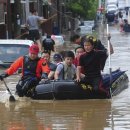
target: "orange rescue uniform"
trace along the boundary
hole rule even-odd
[[[20,68],[22,68],[22,76],[24,76],[24,71],[23,73],[24,68],[23,70],[24,64],[23,66],[24,62],[24,56],[19,57],[13,64],[11,64],[10,68],[9,68],[5,71],[8,75],[12,75],[13,74]],[[42,71],[43,72],[47,72],[48,73],[49,72],[49,68],[47,64],[45,64],[46,62],[46,60],[42,58],[43,59],[39,59],[39,61],[37,63],[36,72],[36,76],[37,78],[41,78]]]

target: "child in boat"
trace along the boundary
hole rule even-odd
[[[60,64],[62,61],[62,55],[58,53],[55,53],[53,57],[53,60],[56,65]]]
[[[74,64],[73,63],[74,57],[74,53],[71,51],[66,51],[64,55],[64,61],[62,63],[58,64],[58,65],[55,72],[54,78],[57,80],[73,80],[75,78],[76,74],[76,68]]]

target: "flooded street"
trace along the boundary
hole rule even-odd
[[[1,80],[0,82],[0,97],[1,95],[0,102],[0,130],[129,130],[130,128],[130,88],[123,91],[123,92],[109,100],[104,99],[98,100],[78,100],[70,101],[72,100],[64,101],[34,101],[28,98],[22,98],[14,103],[10,103],[8,100],[9,96],[7,92],[5,92],[6,89]],[[118,26],[109,26],[109,30],[112,36],[111,41],[113,45],[114,49],[114,53],[111,57],[111,66],[112,70],[119,68],[122,70],[127,70],[127,74],[130,79],[130,41],[130,34],[121,33]],[[6,79],[7,84],[13,93],[15,92],[15,84],[20,76],[15,75]],[[107,45],[106,36],[105,32],[107,30],[102,31],[103,29],[102,26],[99,30],[103,33],[100,34],[100,39],[102,39],[106,47]],[[109,72],[109,65],[107,60],[104,72]],[[4,70],[0,70],[1,73]]]

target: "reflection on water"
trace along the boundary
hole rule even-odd
[[[110,127],[106,119],[109,119],[109,117],[111,110],[111,102],[107,100],[88,100],[80,101],[64,101],[44,102],[36,102],[38,101],[27,102],[25,101],[24,103],[20,102],[10,104],[6,104],[6,106],[3,105],[5,104],[1,104],[1,110],[6,112],[6,114],[2,113],[0,115],[0,119],[1,117],[2,121],[0,125],[0,128],[4,130],[16,130],[12,128],[16,128],[22,130],[50,130],[83,130],[87,129],[91,130],[102,130],[106,127]]]
[[[130,117],[129,106],[127,107],[120,103],[118,103],[114,106],[111,106],[111,100],[86,100],[78,101],[80,100],[70,101],[33,101],[29,99],[25,99],[22,101],[18,101],[14,103],[9,103],[9,102],[1,104],[0,105],[1,111],[5,113],[0,113],[0,126],[1,130],[119,130],[130,129],[130,122],[129,124]],[[117,100],[113,99],[112,104]],[[120,129],[123,128],[125,129]]]

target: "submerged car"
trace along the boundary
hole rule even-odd
[[[30,40],[14,40],[11,39],[7,40],[0,40],[0,67],[4,67],[5,68],[10,66],[12,62],[13,63],[18,57],[25,55],[29,54],[28,53],[28,50],[31,45],[35,43],[34,42]]]

